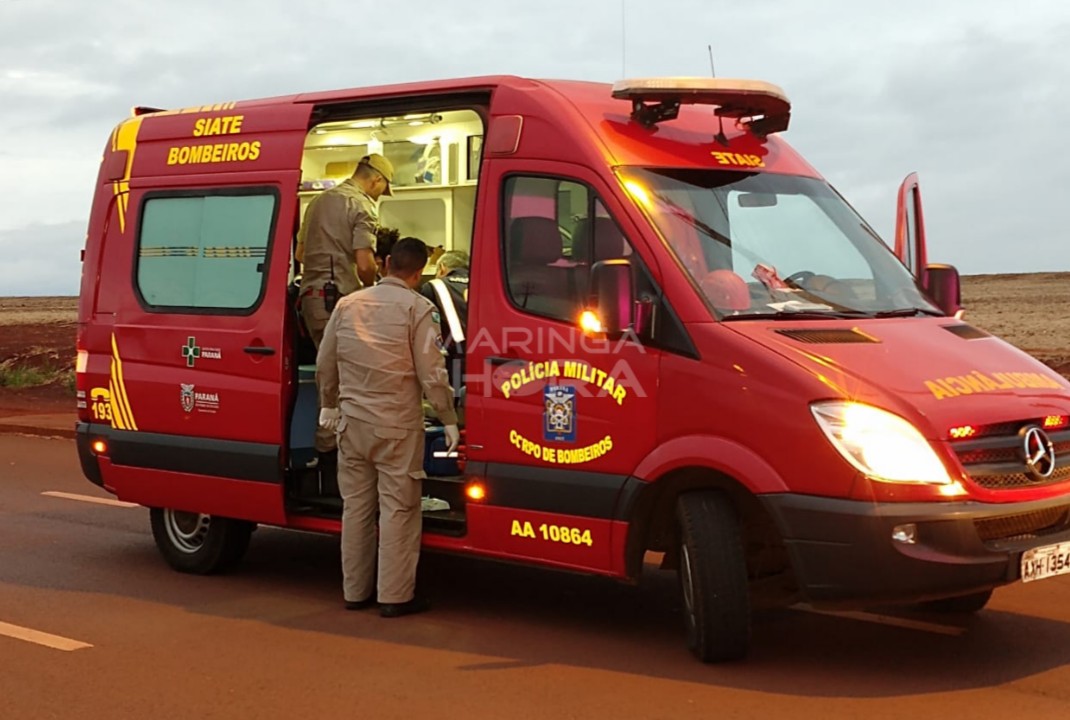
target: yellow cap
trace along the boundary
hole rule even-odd
[[[360,159],[360,164],[367,165],[383,175],[387,182],[387,187],[383,194],[387,195],[392,195],[390,184],[392,181],[394,170],[393,166],[390,161],[380,154],[372,153]]]

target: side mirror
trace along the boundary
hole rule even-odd
[[[943,264],[928,264],[926,268],[924,288],[937,306],[950,316],[954,316],[962,309],[961,302],[961,285],[958,271],[954,266]]]
[[[595,303],[603,332],[608,337],[618,337],[626,330],[632,327],[634,319],[633,314],[635,299],[631,263],[621,258],[597,262],[593,265],[591,273],[592,283],[592,298]]]

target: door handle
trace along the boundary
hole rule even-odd
[[[267,356],[275,354],[275,348],[264,346],[246,346],[243,352],[254,355],[263,355]]]

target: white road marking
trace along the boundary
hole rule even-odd
[[[93,647],[91,644],[11,624],[0,622],[0,635],[40,645],[62,651],[73,651]]]
[[[966,632],[964,628],[868,612],[854,611],[827,611],[815,609],[805,604],[795,605],[795,609],[817,614],[838,617],[879,624],[952,636],[958,636]]]
[[[107,505],[117,507],[130,508],[139,507],[137,504],[106,498],[55,491],[45,491],[40,494],[46,496],[97,504]]]

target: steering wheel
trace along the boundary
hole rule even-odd
[[[807,271],[800,271],[790,275],[784,279],[785,283],[801,290],[814,299],[822,302],[837,305],[853,306],[857,299],[855,292],[849,284],[831,276]]]
[[[808,281],[815,277],[816,273],[806,270],[798,271],[784,278],[784,282],[803,289]]]

